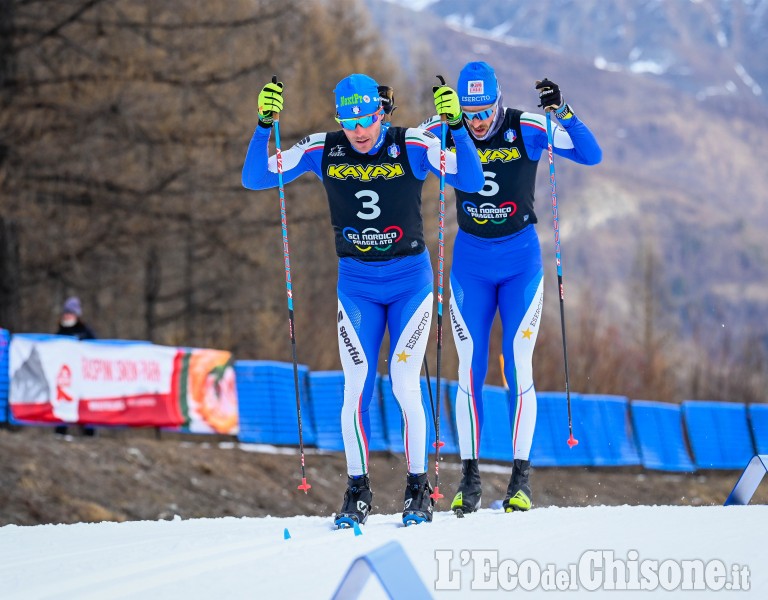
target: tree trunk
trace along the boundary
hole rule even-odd
[[[6,93],[15,75],[15,62],[13,52],[15,0],[0,0],[0,92]]]
[[[14,332],[20,328],[20,278],[18,229],[15,223],[4,219],[0,216],[0,326]]]
[[[158,298],[162,278],[159,259],[156,247],[152,246],[149,250],[146,258],[145,267],[145,292],[144,296],[145,310],[145,339],[149,341],[153,340],[155,334],[157,322],[156,315]]]

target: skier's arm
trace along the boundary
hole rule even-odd
[[[545,110],[550,110],[561,125],[552,127],[553,152],[581,164],[590,165],[598,164],[602,158],[602,152],[592,132],[574,114],[569,105],[565,103],[558,85],[545,78],[536,82],[535,88],[538,92],[540,101],[539,106]],[[548,147],[545,116],[531,113],[524,113],[521,117],[521,127],[527,153],[531,159],[538,160],[543,150]]]
[[[259,124],[254,133],[248,148],[242,172],[242,183],[244,187],[256,190],[271,188],[279,185],[276,156],[268,157],[268,144],[271,128]],[[306,172],[312,171],[322,180],[321,161],[325,138],[325,133],[309,135],[286,151],[282,152],[283,166],[283,183],[287,184]]]
[[[439,115],[433,115],[421,123],[417,128],[426,130],[430,132],[434,135],[439,138],[441,134],[441,120]]]
[[[446,151],[446,183],[458,189],[471,193],[479,191],[485,184],[478,152],[465,128],[460,129],[451,131],[454,137],[456,152]],[[441,141],[434,135],[428,131],[417,128],[409,128],[406,133],[406,149],[411,167],[415,175],[424,180],[430,171],[440,177],[440,155]]]
[[[457,92],[445,84],[433,87],[433,91],[436,113],[444,118],[454,139],[456,153],[445,151],[445,163],[446,183],[460,190],[472,193],[481,190],[485,183],[482,168],[477,151],[462,122],[462,113]],[[420,178],[425,179],[427,171],[431,171],[440,178],[441,139],[426,130],[423,123],[421,128],[409,128],[406,132],[406,149],[413,172]]]
[[[278,82],[274,76],[272,80],[264,86],[258,96],[258,111],[259,121],[248,148],[242,171],[241,181],[244,187],[257,190],[279,186],[276,156],[268,157],[268,145],[270,134],[274,121],[283,108],[283,82]],[[287,151],[282,153],[282,167],[283,183],[288,183],[304,173],[311,170],[321,177],[320,155],[324,144],[325,133],[305,138]]]
[[[596,165],[602,160],[602,151],[592,133],[584,123],[575,115],[571,112],[571,117],[561,120],[560,125],[552,122],[553,147],[554,153],[584,165]],[[528,156],[533,160],[538,160],[548,145],[546,126],[546,116],[538,114],[525,112],[521,116],[521,131]]]

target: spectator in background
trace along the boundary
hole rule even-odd
[[[73,296],[67,299],[62,308],[57,334],[76,337],[80,340],[95,339],[96,337],[91,329],[82,321],[82,308],[80,298]]]
[[[80,299],[76,296],[72,296],[67,299],[63,305],[61,312],[57,334],[75,337],[79,340],[97,339],[91,329],[82,321],[82,307]],[[91,437],[95,435],[95,431],[94,427],[84,426],[80,429],[82,435]],[[62,435],[66,435],[69,428],[65,425],[59,425],[55,427],[55,433]]]

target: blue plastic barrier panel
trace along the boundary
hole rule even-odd
[[[640,464],[640,459],[635,442],[628,410],[629,401],[626,397],[613,395],[581,394],[580,398],[579,431],[574,432],[581,445],[583,444],[591,459],[591,464],[595,466],[626,466]]]
[[[579,444],[571,448],[567,442],[569,437],[568,416],[568,400],[565,392],[537,392],[537,421],[530,458],[532,464],[539,467],[552,466],[592,466],[594,462],[589,450],[590,443],[589,438],[592,434],[585,416],[586,409],[581,394],[570,393],[573,433]]]
[[[242,442],[284,445],[298,445],[298,419],[293,364],[274,361],[236,361],[235,367],[240,419],[240,432],[238,437]],[[316,435],[309,400],[308,369],[307,365],[298,365],[298,372],[303,441],[305,445],[315,445]]]
[[[390,600],[410,599],[429,600],[432,596],[408,557],[398,542],[392,541],[383,546],[354,560],[333,596],[333,600],[350,600],[359,598],[371,574],[376,577]]]
[[[744,470],[729,496],[724,503],[725,506],[734,505],[748,505],[751,499],[764,477],[768,471],[768,455],[755,455],[750,461]]]
[[[682,403],[686,429],[691,446],[696,466],[703,469],[741,469],[755,453],[749,429],[745,404],[716,401],[688,400]]]
[[[689,472],[694,471],[695,467],[688,452],[683,433],[681,406],[674,404],[643,400],[633,400],[630,405],[635,435],[641,455],[641,461],[644,467],[649,469],[680,472]]]
[[[309,374],[310,398],[317,437],[316,443],[318,448],[331,451],[344,451],[341,429],[341,412],[344,399],[344,376],[342,371],[329,371],[327,372],[313,372]],[[380,383],[377,377],[372,400],[368,408],[369,432],[368,445],[369,451],[384,451],[388,449],[381,404]]]
[[[384,418],[382,403],[382,397],[381,388],[382,390],[381,376],[377,375],[376,381],[374,387],[374,393],[369,408],[370,436],[368,441],[370,451],[384,451],[388,450],[389,446]]]
[[[309,372],[309,383],[312,411],[315,424],[317,437],[316,442],[318,448],[331,451],[343,451],[343,443],[341,429],[340,416],[343,403],[344,385],[344,377],[342,371],[330,371],[326,372]]]
[[[513,462],[513,447],[510,411],[510,393],[504,387],[485,385],[483,389],[483,411],[479,447],[480,457],[486,460],[495,460]]]
[[[768,454],[768,405],[764,404],[749,404],[749,420],[756,448],[758,454]]]
[[[450,383],[441,377],[440,396],[440,440],[443,444],[440,451],[441,455],[458,454],[457,436],[455,429],[455,424],[450,407],[447,401]],[[435,415],[432,404],[436,410],[437,405],[437,382],[435,378],[430,378],[431,385],[432,399],[430,400],[426,377],[421,377],[422,398],[427,416],[429,452],[434,455],[435,450],[436,434],[434,425]]]
[[[9,393],[9,355],[10,333],[4,329],[0,329],[0,422],[8,421],[9,413],[8,397]]]

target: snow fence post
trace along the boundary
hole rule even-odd
[[[342,579],[331,600],[348,600],[357,599],[371,574],[376,576],[387,595],[392,600],[404,598],[432,599],[431,594],[420,578],[408,557],[398,542],[392,541],[367,554],[356,558],[352,563]]]
[[[723,506],[736,505],[747,505],[750,501],[760,483],[768,470],[768,454],[754,455],[741,475],[739,479],[725,502]]]

